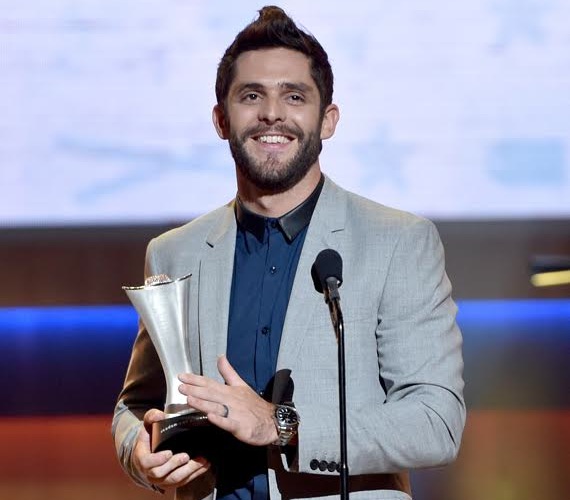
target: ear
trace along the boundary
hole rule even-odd
[[[321,127],[320,139],[328,139],[333,136],[336,129],[336,126],[340,118],[340,114],[338,106],[334,104],[329,104],[325,110]]]
[[[212,114],[212,118],[215,129],[221,139],[228,139],[229,135],[229,132],[226,119],[225,114],[222,108],[219,104],[216,104],[213,109]]]

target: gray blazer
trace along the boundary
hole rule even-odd
[[[301,417],[297,455],[290,465],[277,447],[268,446],[270,499],[335,498],[339,490],[339,473],[312,469],[316,460],[325,464],[340,463],[338,403],[337,346],[324,296],[315,291],[310,269],[319,251],[330,247],[343,256],[344,281],[340,290],[345,327],[348,453],[352,499],[409,499],[411,494],[407,469],[444,465],[457,456],[465,420],[462,372],[461,335],[455,321],[456,307],[450,296],[451,286],[445,273],[443,248],[434,224],[422,218],[389,208],[343,190],[327,178],[309,226],[292,289],[277,362],[277,370],[289,370],[294,384],[293,399]],[[235,244],[236,226],[233,202],[162,235],[149,243],[146,264],[146,275],[165,273],[174,278],[191,273],[189,344],[193,370],[221,381],[215,365],[217,357],[226,352],[228,316]],[[130,456],[143,413],[151,407],[164,407],[164,379],[158,358],[142,324],[133,351],[125,383],[114,413],[113,432],[120,462],[137,483],[144,485],[144,479],[137,477],[130,465]],[[215,481],[211,473],[178,490],[178,499],[215,499]],[[274,398],[282,389],[276,381]]]

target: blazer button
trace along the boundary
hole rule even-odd
[[[328,462],[324,460],[321,460],[318,465],[319,470],[325,472],[323,471],[327,470],[328,464]]]
[[[327,468],[329,472],[335,472],[339,466],[335,461],[332,461],[328,463],[328,467]]]
[[[313,470],[317,470],[319,466],[319,461],[316,459],[312,459],[310,462],[310,468]]]

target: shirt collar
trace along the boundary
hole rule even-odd
[[[299,205],[280,217],[272,220],[276,220],[279,227],[289,242],[293,241],[296,237],[309,223],[320,195],[324,182],[324,177],[321,173],[320,181],[312,193]],[[236,198],[236,218],[240,226],[247,231],[251,232],[258,240],[262,241],[264,235],[266,222],[269,218],[261,216],[247,209],[243,204],[238,195]]]

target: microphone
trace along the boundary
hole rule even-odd
[[[342,259],[338,252],[332,249],[325,249],[318,254],[311,270],[311,274],[316,290],[325,295],[325,301],[328,305],[331,318],[337,341],[338,349],[339,402],[340,459],[340,500],[349,500],[349,472],[347,456],[347,432],[346,409],[345,353],[344,344],[344,324],[342,312],[340,305],[340,297],[338,289],[342,283]]]
[[[332,249],[325,249],[318,254],[312,268],[312,275],[316,290],[320,293],[324,293],[327,305],[332,301],[336,301],[340,300],[340,296],[338,290],[342,283],[342,259],[338,252]]]

